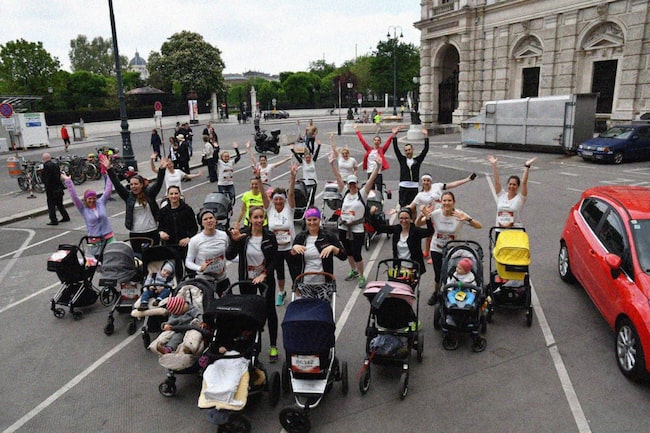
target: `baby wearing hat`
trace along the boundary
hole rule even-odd
[[[192,327],[206,328],[206,324],[202,322],[202,314],[200,310],[194,306],[187,303],[185,299],[179,296],[174,296],[168,300],[166,307],[170,314],[169,319],[160,326],[163,331],[173,331],[174,333],[166,343],[158,343],[157,350],[161,353],[165,354],[174,352],[183,343],[186,332],[199,332],[187,328]],[[193,354],[195,349],[189,345],[183,345],[183,353]]]
[[[463,284],[474,285],[476,284],[475,276],[472,271],[473,267],[473,263],[472,259],[465,257],[458,261],[454,274],[448,278],[447,284],[455,283],[459,282]]]
[[[144,288],[138,309],[140,311],[148,310],[148,305],[150,298],[154,297],[153,306],[157,306],[164,299],[170,296],[171,292],[171,288],[170,285],[174,277],[175,266],[173,262],[169,261],[165,261],[160,270],[160,272],[156,272],[149,274],[144,283]]]

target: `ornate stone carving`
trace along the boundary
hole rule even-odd
[[[624,35],[622,29],[616,24],[612,22],[605,22],[594,27],[586,36],[581,44],[583,49],[587,51],[592,50],[596,50],[601,48],[618,47],[623,46],[624,42]]]

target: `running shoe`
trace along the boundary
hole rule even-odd
[[[284,303],[286,295],[286,292],[282,291],[279,291],[276,298],[276,306],[282,306]]]
[[[350,281],[358,277],[359,275],[359,274],[356,270],[352,269],[351,269],[347,276],[345,277],[345,281]]]
[[[366,278],[363,276],[359,276],[358,285],[359,288],[361,289],[365,288],[366,284]]]
[[[270,363],[274,363],[278,361],[279,357],[279,353],[277,347],[275,346],[271,346],[269,349],[269,355]]]

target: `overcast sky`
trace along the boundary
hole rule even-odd
[[[385,39],[390,26],[401,26],[404,37],[401,41],[419,46],[420,33],[412,26],[420,17],[420,1],[369,0],[365,1],[323,0],[156,0],[113,0],[119,53],[131,59],[137,50],[145,60],[151,51],[159,51],[162,44],[174,33],[186,30],[201,34],[207,42],[221,50],[226,73],[240,73],[253,70],[274,74],[285,71],[306,71],[310,62],[322,59],[337,66],[348,60],[375,50],[378,42]],[[30,42],[42,42],[45,49],[60,60],[63,69],[70,70],[69,49],[70,41],[83,33],[90,40],[98,36],[111,38],[108,0],[35,0],[21,1],[1,0],[0,5],[0,44],[23,38]]]

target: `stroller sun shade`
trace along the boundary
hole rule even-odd
[[[118,283],[132,281],[137,275],[134,252],[130,245],[124,242],[114,242],[106,245],[103,256],[102,267],[102,277],[108,279],[115,279]]]
[[[317,354],[325,352],[335,345],[335,325],[331,306],[327,301],[311,298],[300,298],[290,303],[287,307],[282,326],[284,347],[287,352],[293,354]]]
[[[266,300],[260,296],[254,295],[227,295],[217,299],[211,303],[208,311],[204,313],[204,321],[214,328],[226,326],[239,319],[244,318],[255,323],[258,329],[262,329],[266,322]]]

